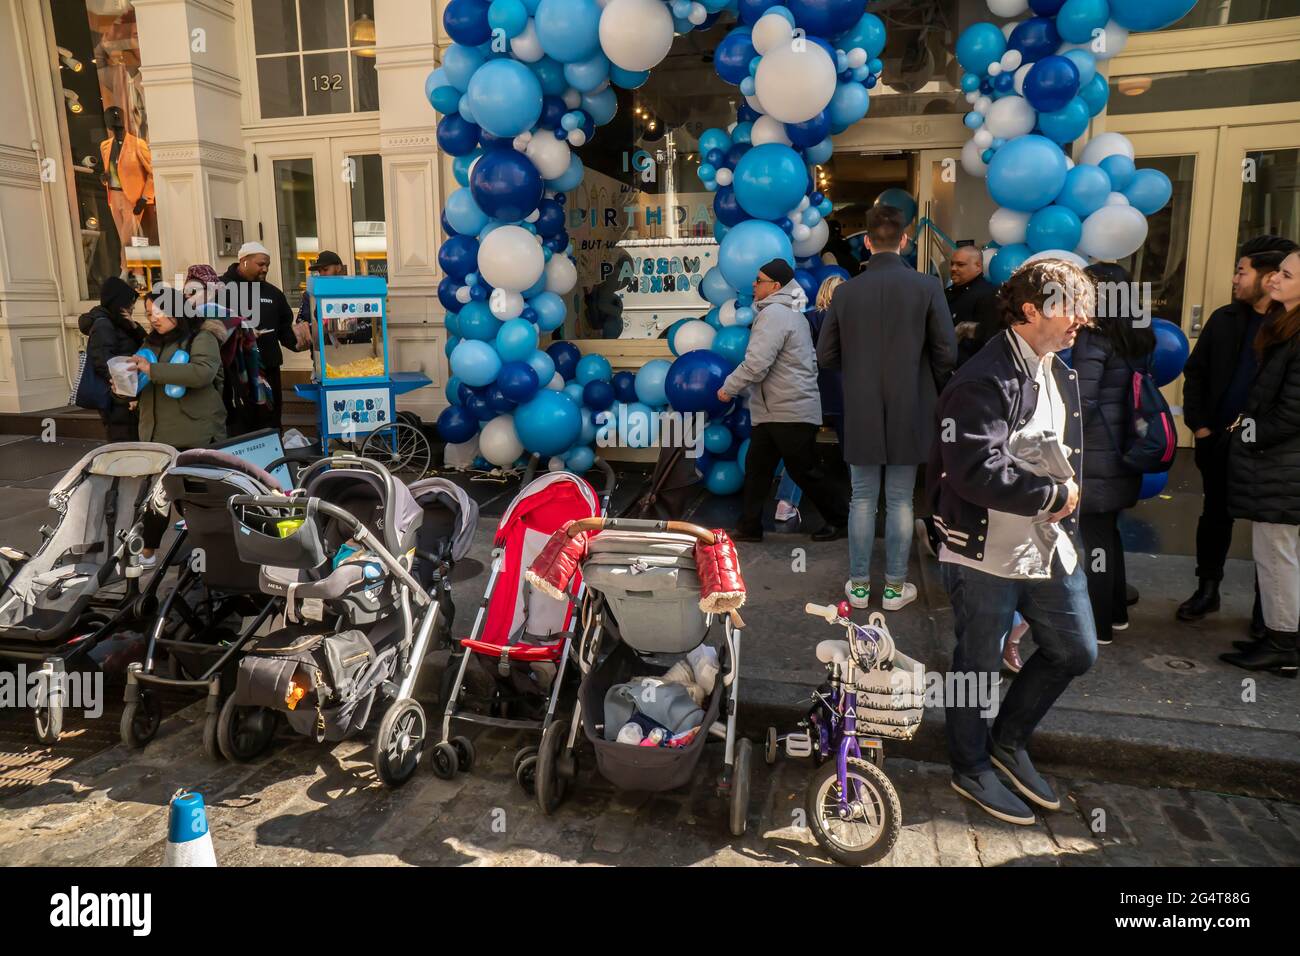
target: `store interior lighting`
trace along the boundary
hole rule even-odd
[[[373,57],[377,54],[375,48],[376,36],[375,23],[366,14],[362,14],[352,22],[350,30],[351,43],[355,48],[353,52],[362,57]]]
[[[85,110],[80,101],[78,96],[75,91],[65,90],[64,95],[69,111],[74,114],[80,114]]]
[[[83,63],[77,59],[68,48],[60,46],[57,50],[61,64],[61,68],[66,68],[75,73],[80,73],[83,69]]]

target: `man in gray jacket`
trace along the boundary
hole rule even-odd
[[[791,477],[818,509],[826,524],[811,536],[819,542],[845,536],[848,503],[821,466],[816,446],[816,434],[822,420],[816,362],[809,324],[801,311],[807,300],[790,264],[778,258],[761,267],[753,284],[755,314],[744,360],[727,378],[718,393],[719,400],[729,402],[747,388],[752,428],[745,468],[742,515],[733,539],[739,541],[762,541],[762,514],[778,463],[783,460]]]

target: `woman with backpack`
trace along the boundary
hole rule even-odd
[[[1229,429],[1232,435],[1229,456],[1229,512],[1232,517],[1252,520],[1252,550],[1258,578],[1265,629],[1263,640],[1245,643],[1238,653],[1223,654],[1221,660],[1251,671],[1265,670],[1295,679],[1300,665],[1297,638],[1300,627],[1300,252],[1291,252],[1267,281],[1270,294],[1285,311],[1265,323],[1255,337],[1254,348],[1259,362],[1244,412]]]
[[[127,282],[115,276],[107,279],[101,287],[100,304],[82,315],[78,322],[80,331],[87,336],[85,375],[92,374],[99,379],[100,395],[107,395],[107,407],[100,403],[97,409],[106,430],[106,437],[109,442],[137,441],[137,420],[129,399],[115,396],[109,391],[110,376],[107,365],[109,358],[131,355],[139,348],[145,337],[145,331],[131,316],[138,294]],[[79,383],[78,405],[84,400],[85,390]]]
[[[1097,313],[1093,326],[1079,331],[1070,361],[1078,376],[1083,424],[1082,476],[1080,502],[1080,529],[1085,546],[1084,561],[1098,644],[1111,644],[1114,631],[1127,629],[1127,584],[1123,548],[1118,527],[1119,513],[1137,503],[1143,476],[1124,461],[1125,443],[1131,431],[1133,375],[1149,371],[1156,338],[1150,326],[1135,327],[1132,315],[1108,315],[1104,304],[1121,298],[1107,293],[1106,284],[1129,283],[1129,276],[1121,266],[1100,262],[1084,270],[1097,286]]]

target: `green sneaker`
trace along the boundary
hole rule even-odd
[[[915,585],[910,583],[899,585],[886,585],[884,590],[882,603],[885,610],[890,611],[900,610],[912,602],[917,598],[917,590]]]
[[[869,583],[863,583],[850,580],[845,584],[845,594],[853,608],[862,609],[867,608],[869,603],[870,589]]]

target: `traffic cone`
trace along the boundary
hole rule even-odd
[[[169,830],[163,865],[169,867],[216,867],[217,863],[207,822],[204,802],[201,794],[182,789],[177,791],[171,799],[170,808]]]

